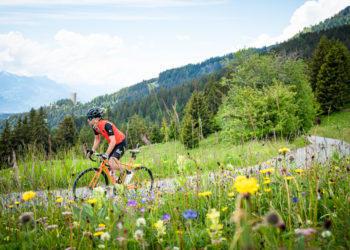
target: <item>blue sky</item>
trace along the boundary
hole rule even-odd
[[[350,0],[318,0],[312,1],[292,0],[269,1],[249,0],[242,1],[214,0],[0,0],[0,70],[20,75],[33,76],[46,76],[58,82],[65,83],[78,93],[78,100],[87,101],[97,95],[112,93],[122,88],[157,76],[162,71],[192,63],[197,63],[209,58],[222,55],[253,46],[259,47],[288,39],[304,28],[332,16],[350,4]]]

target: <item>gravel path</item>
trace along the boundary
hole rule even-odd
[[[315,136],[308,136],[307,138],[310,143],[308,146],[286,153],[286,165],[290,168],[305,168],[316,162],[321,164],[325,164],[331,159],[336,151],[340,157],[347,155],[350,155],[350,144],[340,140]],[[161,179],[156,185],[157,190],[173,190],[176,186],[174,179],[175,178]],[[50,195],[60,195],[66,199],[73,199],[72,190],[70,189],[66,189],[64,190],[56,190],[48,192],[49,191],[36,192],[44,196]],[[21,196],[21,193],[12,193],[5,195],[0,195],[0,202],[3,206],[5,201],[12,201],[19,200]],[[259,169],[259,164],[254,166],[250,166],[245,168],[235,170],[237,174],[245,174]],[[283,165],[283,156],[279,156],[268,160],[274,165]],[[194,175],[187,178],[189,182],[195,181],[196,177]],[[213,174],[209,174],[211,178],[215,178]],[[263,166],[267,165],[265,161],[262,165]],[[84,190],[80,191],[84,193]]]

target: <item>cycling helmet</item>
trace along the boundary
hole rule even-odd
[[[101,117],[102,119],[103,111],[101,108],[91,108],[87,113],[87,117],[88,119],[92,118]]]

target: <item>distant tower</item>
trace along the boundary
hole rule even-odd
[[[71,94],[70,92],[70,98],[74,104],[75,106],[76,104],[76,99],[77,93],[76,92],[72,92]]]

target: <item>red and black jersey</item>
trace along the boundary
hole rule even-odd
[[[101,134],[110,144],[110,140],[109,136],[115,136],[116,144],[120,144],[125,138],[125,135],[119,130],[117,128],[114,124],[107,120],[100,120],[97,124],[96,128],[93,129],[95,134],[96,135]]]

